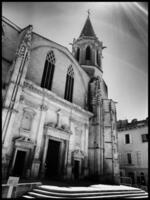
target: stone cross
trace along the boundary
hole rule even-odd
[[[90,16],[90,9],[87,10],[88,16]]]

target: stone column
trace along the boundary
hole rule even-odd
[[[44,124],[45,120],[46,112],[48,109],[46,105],[41,105],[40,108],[41,112],[40,110],[40,118],[38,124],[39,124],[37,129],[36,138],[37,136],[36,141],[36,146],[34,158],[32,165],[31,173],[33,177],[37,177],[39,173],[40,163],[41,163],[40,158],[41,144],[43,139],[44,131]]]
[[[11,134],[12,127],[14,120],[15,116],[15,112],[12,112],[16,110],[19,103],[19,99],[21,94],[23,84],[27,70],[27,69],[29,62],[30,50],[31,44],[31,40],[32,26],[29,26],[26,31],[25,35],[23,38],[16,54],[18,54],[17,55],[13,63],[14,67],[13,66],[14,69],[7,91],[4,102],[3,106],[4,110],[3,108],[2,118],[3,116],[2,123],[2,138],[3,146],[6,147],[7,145],[7,141]]]
[[[69,146],[69,142],[67,139],[65,142],[65,152],[64,165],[64,178],[67,178],[67,171],[68,157]]]
[[[101,156],[100,145],[100,138],[101,140],[100,136],[101,132],[100,125],[100,105],[98,102],[97,107],[97,120],[96,124],[97,123],[96,127],[96,131],[95,135],[96,133],[95,148],[95,155],[96,153],[95,158],[96,156],[95,160],[96,164],[95,162],[96,171],[96,175],[100,175],[101,171],[100,168],[101,170],[101,164],[100,160]]]
[[[85,145],[84,150],[85,154],[84,161],[84,177],[87,177],[88,175],[88,147],[89,133],[89,128],[88,124],[85,124]]]
[[[47,154],[48,144],[49,140],[47,135],[45,134],[44,135],[44,147],[42,161],[41,166],[40,177],[43,178],[44,178],[45,174],[45,168],[46,170],[45,166],[46,168],[45,163]],[[45,131],[47,134],[47,129],[46,127]]]

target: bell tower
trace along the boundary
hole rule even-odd
[[[103,77],[102,76],[103,71],[102,66],[102,50],[106,47],[103,47],[103,43],[97,38],[93,28],[92,25],[90,18],[90,13],[88,9],[88,14],[87,18],[80,35],[78,39],[74,39],[73,41],[72,48],[73,57],[74,56],[81,66],[87,73],[90,77],[97,76]]]
[[[103,79],[102,56],[102,52],[104,48],[103,44],[97,37],[92,26],[90,18],[90,13],[88,10],[88,15],[80,35],[78,39],[74,39],[72,46],[72,51],[73,55],[79,63],[80,65],[90,77],[88,88],[88,110],[94,114],[90,119],[89,133],[88,150],[88,159],[89,173],[88,175],[91,180],[99,181],[100,183],[111,184],[118,184],[120,179],[119,178],[119,170],[118,147],[118,139],[116,121],[116,103],[112,99],[108,99],[108,95],[107,86]]]

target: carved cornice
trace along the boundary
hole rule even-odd
[[[30,81],[27,81],[27,79],[24,83],[24,88],[28,88],[31,91],[39,95],[46,97],[50,100],[56,103],[58,103],[64,106],[72,109],[76,111],[81,113],[87,117],[90,117],[94,115],[90,112],[83,109],[79,106],[69,102],[65,100],[60,97],[59,97],[54,93],[52,92],[35,85],[35,84]]]
[[[63,125],[59,126],[61,127],[57,126],[55,123],[51,122],[48,122],[50,123],[46,123],[44,126],[44,128],[48,129],[51,128],[49,129],[54,129],[60,131],[62,131],[68,134],[72,134],[72,132],[68,126],[66,127]]]
[[[14,143],[15,141],[15,146],[23,147],[28,148],[29,148],[33,149],[35,145],[36,145],[34,141],[32,141],[32,139],[26,136],[21,136],[17,138],[13,138]]]
[[[26,96],[22,95],[20,97],[20,102],[23,103],[28,106],[33,108],[38,109],[42,111],[47,111],[48,110],[48,106],[43,104],[41,105],[42,104],[37,104],[31,101],[24,97]]]
[[[31,47],[32,32],[33,26],[29,25],[29,26],[26,31],[25,35],[16,53],[17,56],[20,57],[24,57],[25,54],[27,50],[29,50]]]
[[[79,150],[81,149],[76,149],[78,150],[74,150],[72,153],[72,156],[75,158],[81,158],[79,159],[84,158],[84,154],[83,151]]]

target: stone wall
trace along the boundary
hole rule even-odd
[[[40,86],[46,57],[47,54],[51,49],[54,53],[56,61],[52,85],[52,92],[56,93],[59,97],[64,98],[66,79],[67,71],[69,66],[72,65],[74,72],[74,80],[73,99],[73,103],[79,105],[84,108],[85,102],[85,96],[87,95],[88,89],[88,83],[89,79],[87,75],[80,67],[67,49],[51,41],[45,39],[35,34],[34,33],[33,38],[33,39],[31,55],[30,63],[28,69],[26,77],[28,80],[32,80],[33,82],[39,86]]]

